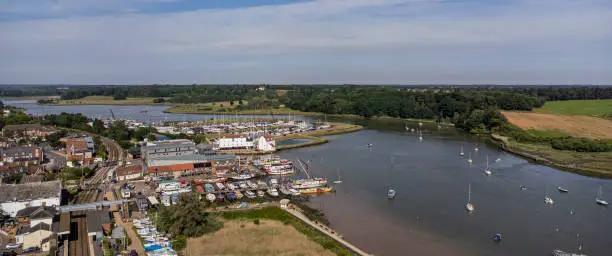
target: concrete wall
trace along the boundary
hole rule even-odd
[[[41,206],[44,202],[46,206],[60,206],[60,197],[53,197],[51,198],[36,199],[28,201],[10,202],[4,202],[0,203],[0,207],[4,212],[9,214],[11,217],[15,217],[17,212],[27,207],[37,206]]]

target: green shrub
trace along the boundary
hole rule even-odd
[[[259,225],[260,224],[260,220],[258,219],[256,219],[252,222],[256,225]]]

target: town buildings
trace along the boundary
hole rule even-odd
[[[0,184],[0,208],[4,212],[12,217],[16,216],[17,212],[28,207],[37,206],[59,206],[61,201],[61,192],[62,186],[61,181],[57,180],[55,181],[51,181],[38,183],[16,184]]]
[[[258,137],[255,142],[255,149],[258,151],[263,151],[267,152],[272,151],[276,151],[276,144],[274,138],[270,135],[265,135]]]
[[[190,140],[184,139],[176,139],[178,140],[173,140],[155,141],[147,143],[147,145],[143,146],[141,150],[142,151],[141,156],[143,159],[147,159],[160,157],[173,156],[190,155],[194,154],[196,150],[196,146],[194,142]]]
[[[227,134],[217,139],[213,144],[213,149],[216,150],[240,149],[252,149],[254,145],[253,141],[249,140],[247,136],[243,135],[239,135]]]
[[[75,162],[82,166],[87,165],[93,162],[93,157],[95,146],[92,138],[88,136],[84,136],[80,137],[71,137],[61,138],[60,141],[63,141],[66,145],[65,151],[66,157],[66,165],[70,167],[75,167],[73,162]]]
[[[34,146],[18,146],[14,147],[5,149],[0,149],[0,169],[13,167],[24,166],[36,165],[41,164],[44,158],[43,151],[40,147]]]
[[[146,172],[151,176],[172,176],[177,177],[187,174],[213,172],[216,166],[227,163],[231,163],[235,165],[236,157],[235,155],[205,155],[193,154],[191,155],[169,156],[154,158],[150,158],[146,160]]]
[[[42,138],[49,135],[55,133],[55,128],[48,126],[43,126],[39,124],[22,124],[18,125],[6,125],[2,130],[2,136],[13,140],[28,139]]]
[[[118,181],[123,181],[127,180],[138,179],[142,177],[143,175],[143,165],[141,164],[136,164],[138,165],[123,166],[119,167],[115,170],[115,174]]]

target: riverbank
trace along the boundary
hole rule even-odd
[[[498,145],[506,151],[539,164],[542,164],[563,170],[572,172],[587,176],[602,178],[612,179],[612,152],[579,152],[553,149],[549,144],[525,143],[520,143],[515,141],[510,138],[495,134],[491,134],[491,141]]]

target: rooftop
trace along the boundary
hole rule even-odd
[[[207,155],[194,154],[190,155],[168,156],[161,156],[154,159],[147,159],[147,166],[152,166],[165,165],[170,162],[179,163],[177,162],[188,163],[208,162],[213,161],[228,161],[235,160],[236,156],[232,154],[220,155]]]
[[[61,183],[58,179],[57,181],[51,181],[39,183],[13,184],[0,184],[0,202],[22,201],[41,198],[45,198],[58,197],[61,190]]]
[[[110,215],[108,210],[103,210],[99,211],[88,211],[87,214],[87,229],[88,233],[103,231],[103,229],[102,225],[109,224],[111,224]]]
[[[16,147],[4,149],[1,151],[0,151],[3,155],[12,156],[18,154],[30,154],[32,153],[34,149],[39,148],[37,147],[32,147],[34,146],[28,147],[23,147],[19,146],[17,147]]]
[[[115,170],[117,176],[122,176],[139,173],[142,172],[142,164],[137,164],[139,165],[133,165],[129,166],[119,167]]]
[[[17,232],[18,235],[30,233],[40,230],[47,230],[51,231],[51,225],[47,224],[43,222],[40,222],[33,226],[27,225],[23,225]]]
[[[143,146],[143,149],[149,150],[153,150],[155,149],[172,147],[189,146],[195,146],[195,144],[193,141],[185,139],[177,139],[175,140],[154,141],[148,143],[146,146]]]
[[[18,211],[16,215],[16,217],[28,217],[31,219],[52,218],[57,214],[57,210],[53,207],[39,206],[36,206],[32,207],[28,207]]]

